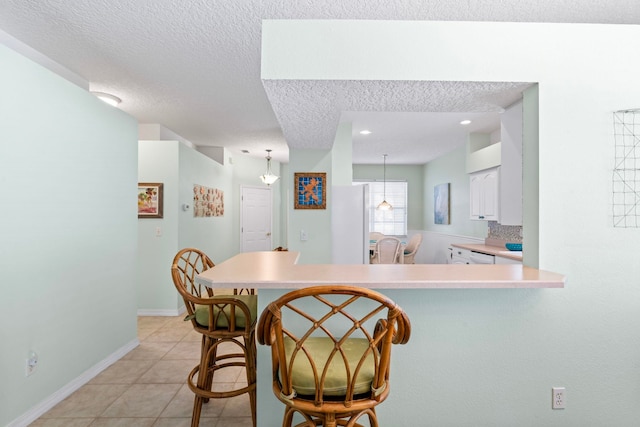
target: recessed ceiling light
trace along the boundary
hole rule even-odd
[[[464,120],[460,122],[461,125],[465,125],[465,126],[470,124],[471,122],[471,120]]]
[[[364,135],[368,135],[372,133],[371,131],[367,130],[363,130],[359,132],[360,134]]]
[[[113,95],[107,93],[101,92],[96,92],[92,91],[91,93],[97,97],[104,102],[112,106],[117,107],[118,105],[121,101],[121,99]]]

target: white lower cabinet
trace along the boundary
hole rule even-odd
[[[470,250],[454,247],[449,249],[450,251],[450,257],[449,264],[470,264],[471,251]]]
[[[510,264],[514,264],[521,265],[523,261],[520,261],[509,258],[499,256],[495,256],[495,264],[503,264],[501,265]]]
[[[499,168],[492,168],[470,174],[470,219],[475,220],[484,220],[499,221],[499,209],[500,205],[499,188]]]

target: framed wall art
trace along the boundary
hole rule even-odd
[[[322,172],[295,172],[294,177],[295,194],[294,201],[294,209],[326,209],[326,173]]]
[[[450,183],[446,183],[434,186],[434,224],[450,224],[450,215],[449,211],[450,203]]]
[[[163,183],[138,183],[138,218],[163,218]]]
[[[224,216],[224,193],[221,189],[207,187],[202,185],[194,184],[193,188],[194,196],[193,200],[194,210],[194,217],[213,217]]]

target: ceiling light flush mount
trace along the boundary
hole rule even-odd
[[[383,201],[378,205],[376,209],[384,211],[393,210],[393,209],[392,205],[387,202],[386,199],[386,160],[387,154],[384,154],[383,157]]]
[[[465,126],[471,124],[471,120],[465,119],[467,120],[463,120],[460,122],[460,126],[461,125]]]
[[[261,175],[260,177],[263,183],[269,186],[277,181],[279,178],[278,176],[272,173],[271,168],[271,159],[270,152],[272,151],[271,149],[267,149],[267,157],[266,155],[267,163],[267,169],[264,175]]]
[[[368,135],[372,133],[371,131],[365,129],[365,130],[360,131],[359,133],[362,135]]]
[[[112,106],[116,107],[121,103],[121,99],[113,95],[106,93],[102,92],[92,91],[91,93],[104,102]]]

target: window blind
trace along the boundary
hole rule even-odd
[[[370,220],[370,231],[380,232],[386,235],[392,235],[403,236],[407,234],[407,191],[408,185],[406,181],[386,181],[386,201],[392,205],[393,209],[389,211],[385,211],[377,210],[376,207],[382,202],[385,197],[385,183],[380,181],[356,181],[352,185],[369,184]]]

